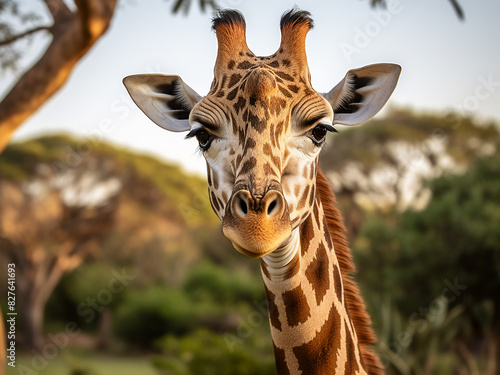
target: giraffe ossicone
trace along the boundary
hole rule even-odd
[[[245,20],[237,10],[222,10],[213,18],[213,26],[219,43],[213,82],[207,95],[201,97],[177,75],[147,74],[125,77],[124,83],[133,100],[154,123],[170,131],[189,131],[187,138],[195,137],[206,160],[210,203],[222,222],[223,231],[240,253],[259,259],[268,300],[270,323],[278,374],[382,374],[380,361],[370,349],[375,340],[369,317],[351,274],[354,270],[342,220],[329,184],[318,167],[318,158],[328,132],[335,131],[334,124],[359,125],[375,115],[387,101],[396,86],[401,68],[394,64],[376,64],[352,70],[328,93],[318,93],[312,88],[305,47],[306,35],[314,24],[308,12],[294,9],[284,14],[281,20],[281,45],[272,56],[255,56],[247,46]]]

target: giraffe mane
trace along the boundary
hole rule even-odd
[[[383,375],[383,369],[379,359],[372,351],[372,345],[377,341],[371,325],[371,320],[366,311],[365,304],[361,297],[359,289],[352,275],[355,273],[355,268],[346,236],[346,229],[343,222],[342,216],[336,205],[336,198],[327,179],[318,167],[316,187],[319,198],[322,203],[327,224],[332,240],[340,268],[348,311],[353,323],[358,340],[360,352],[365,369],[369,375]]]

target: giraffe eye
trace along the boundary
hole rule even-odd
[[[197,127],[193,129],[186,135],[187,139],[195,137],[199,143],[199,147],[200,147],[202,151],[207,151],[210,146],[210,145],[214,138],[213,135],[203,128],[201,127]]]
[[[209,133],[208,132],[204,130],[201,130],[197,132],[195,136],[201,148],[206,148],[209,144],[211,138]]]
[[[324,142],[327,132],[328,131],[327,128],[321,125],[317,125],[312,131],[313,141],[315,141],[316,144],[320,144]]]

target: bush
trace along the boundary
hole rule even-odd
[[[197,300],[208,300],[224,304],[233,306],[238,302],[244,301],[250,303],[265,299],[264,290],[260,277],[253,277],[240,269],[231,271],[227,269],[208,262],[204,262],[191,270],[186,279],[183,286],[184,291]]]
[[[464,303],[469,317],[473,314],[472,309],[484,301],[500,295],[500,232],[497,227],[500,220],[500,158],[481,161],[466,174],[458,176],[444,176],[432,182],[433,199],[423,211],[408,211],[394,215],[389,221],[374,217],[367,221],[355,246],[360,282],[370,294],[387,291],[405,314],[410,314],[439,296],[448,288],[447,294],[453,304]],[[500,316],[500,311],[497,298],[496,322]]]
[[[205,330],[201,330],[180,339],[170,335],[159,340],[157,344],[165,355],[152,358],[153,365],[162,374],[188,375],[192,374],[201,375],[234,375],[275,374],[275,368],[272,347],[260,347],[256,341],[250,341],[244,346],[228,346],[223,336]]]
[[[138,345],[144,348],[148,348],[152,346],[153,341],[168,333],[181,334],[185,334],[193,330],[200,324],[199,314],[197,308],[192,302],[187,295],[181,291],[158,287],[154,287],[145,291],[136,291],[130,292],[126,295],[124,303],[118,309],[115,320],[115,331],[118,336],[124,339],[129,343],[134,345]]]

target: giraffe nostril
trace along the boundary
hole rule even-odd
[[[233,217],[245,220],[249,219],[249,215],[256,220],[260,220],[266,218],[269,220],[274,220],[280,218],[284,211],[285,203],[282,194],[276,191],[269,191],[262,196],[254,196],[247,190],[240,190],[235,193],[231,200],[230,209]],[[262,215],[265,216],[260,218],[257,218]]]
[[[269,191],[264,198],[264,202],[268,202],[266,211],[267,217],[274,220],[282,216],[284,209],[284,205],[285,203],[283,197],[279,192],[275,191]]]
[[[267,214],[268,216],[272,216],[273,214],[273,210],[274,212],[278,204],[278,199],[274,199],[269,205],[267,210]]]
[[[238,204],[239,208],[243,214],[243,216],[246,216],[248,213],[248,207],[247,202],[243,199],[240,198]]]
[[[245,190],[240,190],[234,194],[231,200],[231,210],[232,214],[239,218],[243,219],[247,217],[251,209],[251,196],[249,192]]]

